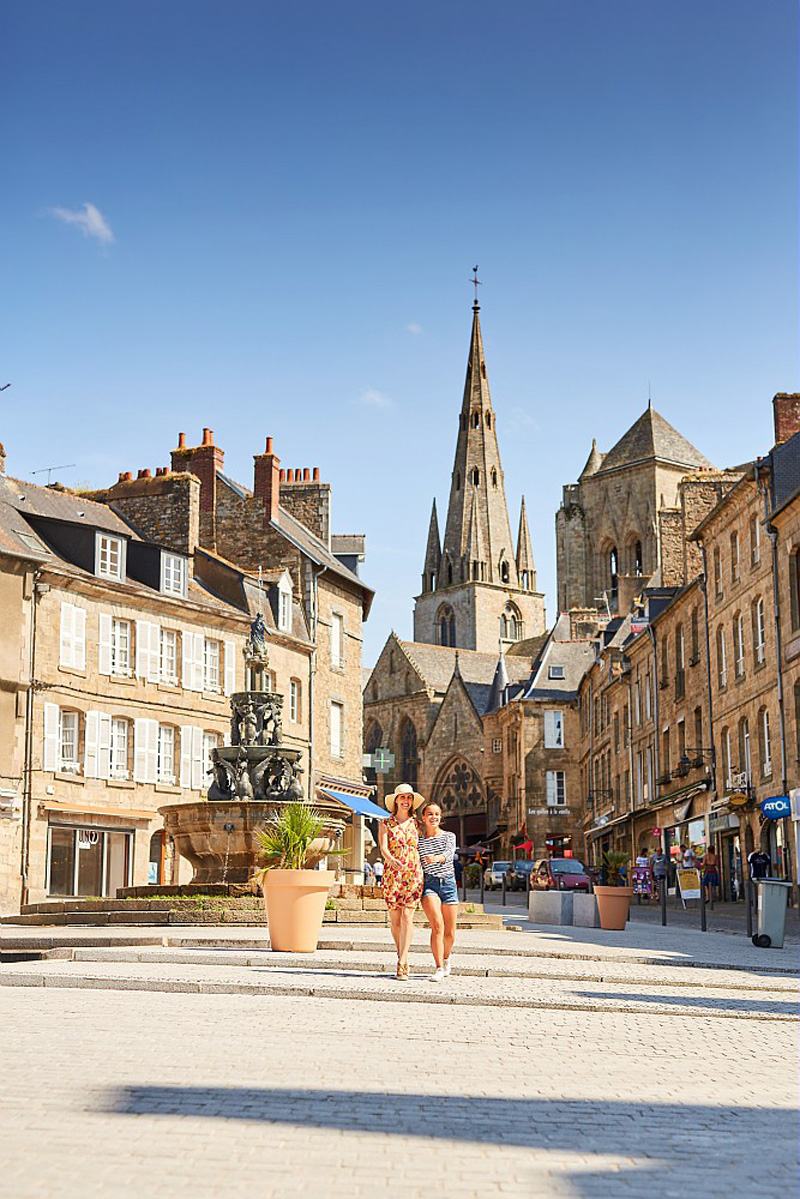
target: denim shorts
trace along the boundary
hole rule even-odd
[[[455,875],[446,878],[425,874],[424,877],[423,898],[429,895],[437,895],[443,905],[455,905],[459,904]]]

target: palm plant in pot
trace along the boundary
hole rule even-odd
[[[327,898],[335,879],[335,871],[314,869],[322,857],[345,852],[329,848],[328,838],[322,836],[324,821],[320,813],[305,803],[298,801],[288,804],[273,814],[263,829],[256,833],[265,865],[253,878],[263,891],[272,950],[287,952],[312,952],[316,950]]]
[[[606,851],[602,857],[603,873],[606,880],[605,885],[594,885],[594,891],[597,901],[599,922],[602,928],[609,930],[624,930],[628,919],[630,904],[634,889],[626,884],[627,873],[630,867],[629,858],[626,853],[617,851]]]

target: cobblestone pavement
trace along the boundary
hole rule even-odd
[[[237,930],[225,950],[213,950],[190,930],[175,948],[118,946],[82,959],[0,965],[0,979],[29,972],[61,981],[58,986],[0,986],[2,1199],[60,1199],[263,1196],[372,1196],[387,1190],[421,1199],[445,1193],[469,1199],[495,1194],[555,1199],[598,1199],[624,1195],[722,1197],[732,1191],[776,1199],[796,1192],[797,1025],[781,1005],[796,1007],[793,981],[785,972],[794,961],[776,952],[767,959],[729,937],[653,936],[649,954],[645,929],[629,942],[603,940],[596,930],[571,930],[569,939],[542,933],[464,934],[460,962],[514,969],[517,975],[452,978],[449,987],[473,995],[471,1004],[425,1002],[441,991],[422,980],[408,991],[385,977],[385,936],[359,929],[330,939],[318,962],[241,949],[248,930]],[[148,978],[214,980],[269,976],[321,987],[346,966],[371,997],[114,990],[116,973],[146,985]],[[602,992],[580,1010],[559,1009],[560,996],[573,990]],[[69,979],[95,975],[100,989],[75,989]],[[534,995],[539,1007],[497,1006]],[[544,956],[547,945],[567,947],[559,959]],[[691,965],[696,949],[707,964]]]

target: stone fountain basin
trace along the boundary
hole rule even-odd
[[[167,835],[173,838],[176,852],[191,862],[194,872],[191,884],[246,883],[261,866],[260,848],[255,834],[288,801],[274,800],[232,800],[206,800],[170,805],[159,808]],[[313,866],[340,843],[346,823],[340,806],[326,801],[319,801],[311,805],[325,820],[322,835],[312,844],[309,865]],[[226,830],[225,825],[234,825],[231,831]]]

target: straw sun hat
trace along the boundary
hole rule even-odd
[[[415,811],[419,806],[425,802],[425,797],[418,793],[409,784],[403,783],[397,786],[394,792],[385,795],[384,799],[384,803],[389,812],[393,811],[394,805],[398,796],[409,795],[413,796],[413,807]]]

